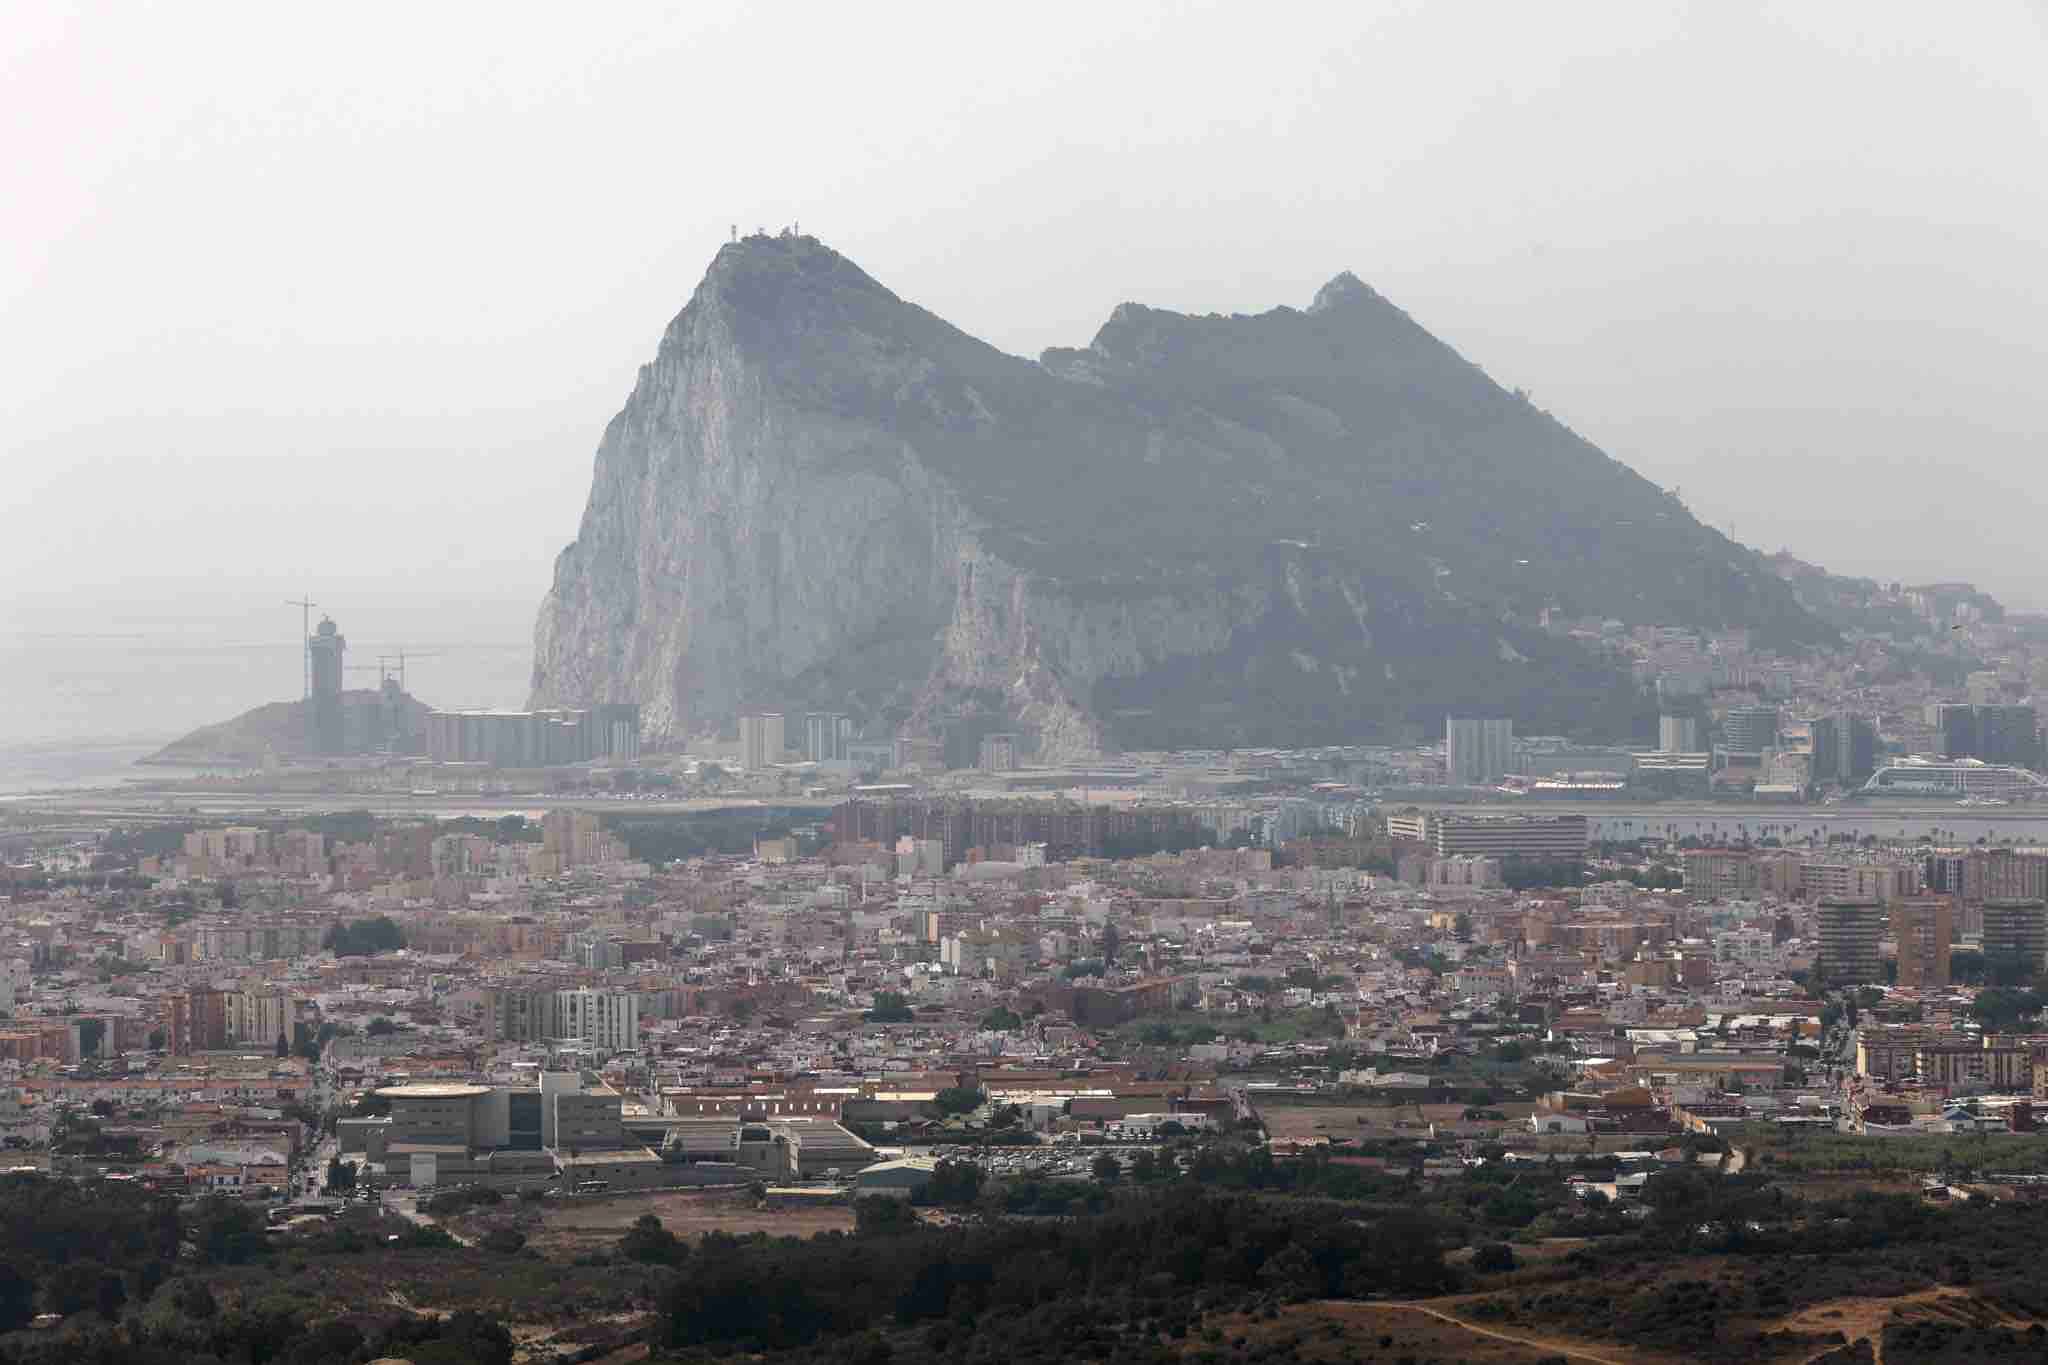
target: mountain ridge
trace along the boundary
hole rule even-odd
[[[1691,518],[1676,500],[1492,380],[1349,271],[1326,282],[1307,308],[1203,317],[1120,303],[1087,346],[1013,357],[906,301],[814,238],[754,237],[722,247],[601,440],[579,538],[562,552],[536,624],[535,704],[636,700],[656,741],[723,725],[741,705],[850,711],[875,730],[945,733],[957,760],[985,730],[1018,730],[1046,758],[1173,742],[1316,742],[1425,727],[1451,705],[1512,714],[1545,728],[1584,729],[1629,698],[1610,668],[1533,627],[1542,608],[1644,623],[1747,627],[1784,646],[1831,638],[1757,555]]]

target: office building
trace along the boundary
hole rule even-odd
[[[1987,762],[2033,768],[2041,766],[2040,730],[2035,708],[2030,705],[1983,705],[1977,707],[1979,751],[1975,756]]]
[[[1859,786],[1868,781],[1875,769],[1876,732],[1873,723],[1866,717],[1849,713],[1835,713],[1810,720],[1812,765],[1811,778],[1815,786],[1837,785],[1845,788]]]
[[[843,761],[848,757],[847,746],[851,736],[851,725],[848,717],[835,713],[810,713],[805,716],[805,760],[812,762],[828,762]]]
[[[1938,740],[1940,756],[1951,759],[1979,756],[1979,746],[1976,708],[1968,703],[1943,703],[1933,706],[1931,721]]]
[[[1780,716],[1776,707],[1757,705],[1730,708],[1722,723],[1722,748],[1733,753],[1760,753],[1777,745]]]
[[[1490,785],[1498,782],[1513,769],[1513,723],[1507,719],[1479,719],[1451,717],[1446,719],[1446,776],[1450,785]]]
[[[1629,775],[1631,784],[1641,789],[1669,796],[1705,796],[1711,791],[1713,754],[1705,752],[1659,751],[1633,755]]]
[[[1892,902],[1889,914],[1891,931],[1897,945],[1898,985],[1903,988],[1927,991],[1947,988],[1951,981],[1950,952],[1955,930],[1953,902],[1946,896],[1919,896]]]
[[[1939,703],[1932,708],[1931,722],[1939,740],[1941,757],[1952,760],[1975,758],[1987,763],[2034,767],[2041,763],[2039,725],[2035,708],[2030,705]]]
[[[1699,750],[1698,735],[1698,722],[1693,716],[1667,715],[1660,716],[1659,729],[1659,751],[1667,753],[1691,753]]]
[[[1881,980],[1879,945],[1888,924],[1885,904],[1875,900],[1823,899],[1816,908],[1820,948],[1816,974],[1830,986],[1872,984]]]
[[[785,728],[783,715],[779,713],[748,713],[741,716],[739,721],[741,760],[743,767],[750,772],[764,771],[785,761]]]
[[[1551,862],[1584,860],[1589,844],[1589,823],[1584,815],[1552,815],[1484,816],[1439,812],[1426,817],[1428,840],[1437,858],[1474,857]]]

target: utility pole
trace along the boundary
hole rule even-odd
[[[302,688],[302,700],[309,699],[311,694],[310,681],[310,611],[319,604],[307,599],[285,599],[285,605],[299,605],[302,609],[302,629],[299,644],[302,660],[303,683]]]

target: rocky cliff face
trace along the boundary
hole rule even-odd
[[[1330,742],[1435,725],[1448,707],[1504,712],[1543,727],[1580,728],[1622,693],[1611,671],[1532,626],[1541,607],[1643,621],[1749,625],[1782,642],[1825,634],[1752,554],[1693,521],[1676,502],[1486,378],[1365,286],[1342,275],[1305,311],[1200,319],[1122,305],[1088,349],[1049,352],[1039,364],[1002,354],[894,295],[814,239],[755,237],[724,248],[603,436],[580,535],[561,555],[536,628],[535,704],[639,701],[648,734],[672,739],[726,724],[741,706],[850,711],[878,734],[904,728],[944,736],[957,760],[988,730],[1018,730],[1043,758],[1070,758],[1121,745]]]

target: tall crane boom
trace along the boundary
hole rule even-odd
[[[303,681],[302,686],[302,700],[310,699],[311,689],[310,611],[319,604],[308,599],[285,599],[285,605],[299,605],[302,609],[302,628],[299,644],[302,660]]]

